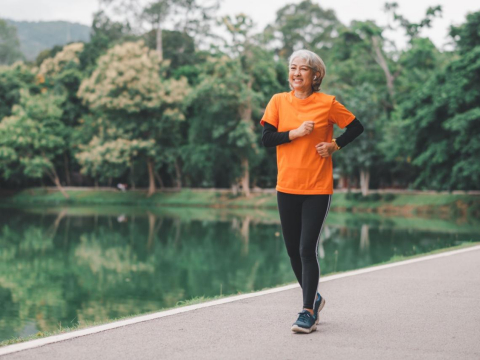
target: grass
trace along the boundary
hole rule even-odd
[[[140,316],[156,313],[162,311],[193,305],[230,297],[242,294],[238,293],[239,294],[221,295],[213,297],[206,297],[202,296],[183,301],[179,301],[174,307],[168,308],[163,308],[156,311],[117,318],[107,321],[102,321],[90,322],[86,321],[70,327],[65,327],[60,324],[58,329],[48,332],[39,332],[36,334],[25,337],[20,337],[14,338],[0,342],[0,347],[24,342],[37,339],[74,331],[84,329],[89,327],[107,324]],[[443,249],[439,249],[426,253],[409,256],[394,256],[387,261],[369,266],[364,268],[370,268],[392,263],[418,258],[422,257],[471,247],[480,245],[480,242],[465,242],[459,245]],[[342,272],[328,273],[327,275],[332,275],[342,273]],[[275,287],[281,287],[290,284],[282,284]],[[255,292],[266,290],[266,289],[256,290]]]
[[[183,189],[177,192],[157,192],[150,197],[142,190],[125,192],[88,189],[81,190],[75,189],[66,190],[71,199],[64,198],[62,194],[55,190],[40,188],[35,188],[22,191],[12,196],[2,198],[0,203],[4,206],[29,207],[37,205],[44,206],[69,205],[116,205],[154,207],[164,206],[240,208],[277,209],[276,193],[253,193],[251,197],[235,196],[229,192],[211,191],[201,191],[189,189]],[[423,213],[442,213],[457,215],[467,214],[471,216],[480,217],[480,196],[448,194],[441,193],[437,194],[371,194],[365,198],[358,193],[335,193],[333,197],[332,210],[339,209],[349,211],[372,212],[383,212],[409,214],[414,214],[419,211]]]
[[[130,319],[136,317],[156,313],[160,311],[164,311],[187,306],[206,302],[237,295],[239,294],[232,294],[230,295],[220,295],[213,297],[206,297],[202,296],[183,301],[179,301],[176,306],[169,308],[162,308],[158,310],[150,312],[130,315],[128,316],[116,318],[106,321],[85,321],[74,326],[66,327],[59,323],[59,327],[55,330],[51,331],[39,332],[36,334],[24,337],[17,337],[0,342],[0,347],[24,342],[61,334],[91,327],[113,323],[122,320]]]

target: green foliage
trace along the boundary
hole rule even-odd
[[[64,138],[66,129],[60,120],[62,113],[60,106],[62,99],[48,94],[31,95],[26,91],[22,91],[21,95],[20,104],[13,107],[12,115],[3,119],[0,124],[0,171],[3,177],[8,179],[14,176],[33,178],[41,178],[46,174],[53,180],[56,176],[54,161],[55,157],[63,152],[65,148]]]
[[[343,149],[333,155],[336,162],[345,174],[354,175],[358,173],[361,169],[371,169],[373,165],[378,163],[381,156],[378,150],[377,144],[381,137],[380,128],[378,123],[379,119],[382,115],[382,108],[379,103],[378,94],[375,88],[370,83],[364,83],[343,96],[343,98],[348,99],[348,107],[361,122],[364,128],[364,133]],[[341,133],[341,130],[335,130]]]
[[[438,50],[430,40],[419,36],[420,30],[429,26],[442,9],[430,7],[423,18],[414,24],[401,15],[397,3],[386,4],[386,10],[392,14],[395,23],[406,30],[411,40],[403,51],[391,51],[385,29],[370,21],[353,21],[348,27],[338,21],[333,11],[321,7],[309,0],[287,5],[278,11],[276,20],[260,33],[252,33],[253,21],[243,14],[223,17],[221,23],[229,33],[224,39],[216,38],[211,47],[204,46],[215,6],[206,7],[194,1],[158,1],[150,3],[148,8],[126,9],[126,2],[113,0],[111,7],[125,10],[125,22],[114,21],[103,11],[95,14],[89,42],[53,46],[38,55],[35,64],[18,64],[0,68],[0,116],[9,137],[22,130],[34,140],[29,128],[39,130],[44,121],[23,110],[28,98],[35,102],[51,100],[60,111],[58,136],[63,142],[45,150],[45,163],[36,160],[27,168],[15,160],[17,150],[13,142],[4,139],[2,173],[8,175],[7,187],[39,184],[43,180],[44,168],[54,169],[59,182],[76,185],[91,184],[91,178],[105,184],[114,180],[144,186],[155,177],[161,186],[230,187],[249,179],[252,187],[274,187],[276,177],[275,150],[261,147],[261,128],[258,123],[272,94],[288,91],[286,58],[297,48],[307,48],[318,53],[326,61],[327,73],[321,90],[335,95],[364,125],[365,133],[344,149],[334,154],[335,172],[355,187],[360,174],[362,186],[369,181],[373,187],[396,187],[448,189],[478,189],[479,169],[475,156],[478,151],[479,92],[479,38],[480,12],[469,14],[466,23],[450,29],[457,48],[451,52]],[[154,30],[143,33],[137,25],[146,19],[136,17],[142,13],[148,16]],[[161,33],[163,61],[156,55],[157,37]],[[0,37],[14,29],[2,22]],[[23,88],[29,95],[22,100],[20,94]],[[344,132],[336,128],[335,137]]]
[[[288,4],[276,12],[277,16],[275,24],[271,25],[266,28],[264,36],[266,41],[271,42],[279,41],[282,45],[276,48],[277,53],[283,58],[287,58],[295,50],[303,48],[319,53],[326,60],[328,52],[327,50],[333,46],[334,38],[343,26],[338,20],[333,10],[326,10],[315,4],[310,0],[305,0],[297,4]]]
[[[398,145],[392,155],[402,158],[407,157],[412,160],[412,164],[421,170],[414,185],[428,188],[449,190],[454,189],[478,189],[480,182],[480,164],[476,159],[476,155],[480,149],[478,138],[480,134],[480,90],[478,85],[480,81],[480,46],[473,47],[469,51],[464,45],[460,45],[463,53],[461,57],[452,61],[423,86],[407,101],[400,106],[396,120],[390,129],[389,137],[396,137]],[[456,30],[463,34],[462,44],[475,44],[475,39],[469,40],[464,37],[471,33],[467,30]],[[462,29],[468,29],[479,24],[466,23]],[[469,16],[469,21],[478,22],[479,16]]]
[[[88,145],[79,145],[80,152],[75,155],[82,168],[82,173],[97,179],[104,181],[112,177],[117,178],[122,176],[136,158],[155,155],[155,144],[153,140],[147,141],[127,140],[119,138],[114,140],[101,142],[103,141],[95,136]]]
[[[91,36],[90,41],[85,44],[84,51],[79,56],[80,64],[82,70],[86,71],[89,76],[95,68],[97,59],[106,52],[109,48],[127,38],[131,31],[129,25],[113,21],[106,16],[104,12],[100,11],[94,14],[91,30]]]
[[[401,73],[396,80],[397,90],[397,98],[399,102],[408,101],[412,93],[416,90],[424,86],[427,81],[442,67],[442,56],[430,39],[417,37],[411,40],[409,48],[401,53],[400,57],[398,62],[402,69]]]
[[[127,141],[146,142],[150,144],[155,144],[154,149],[149,144],[149,150],[143,152],[144,156],[135,157],[144,164],[147,158],[153,158],[155,169],[165,164],[169,166],[175,162],[175,155],[180,139],[180,122],[185,119],[181,105],[182,101],[189,91],[189,86],[185,78],[167,80],[164,76],[164,68],[169,67],[167,62],[161,63],[156,52],[150,50],[141,42],[128,42],[115,46],[98,59],[97,66],[89,78],[83,80],[77,94],[90,109],[100,118],[104,118],[109,127],[105,129],[116,130],[110,133],[106,131],[98,135],[102,141],[94,141],[90,146],[104,146],[103,141],[115,141],[119,135],[125,145]],[[124,166],[122,170],[117,169],[107,172],[112,176],[124,173],[129,167],[130,161],[125,160],[116,165]],[[84,173],[98,174],[97,171],[84,169]],[[90,148],[89,152],[104,153],[102,149],[94,150]],[[97,159],[94,163],[101,161]]]
[[[476,47],[480,46],[480,35],[479,31],[480,17],[480,11],[475,12],[467,14],[465,23],[461,25],[456,27],[452,26],[450,30],[450,36],[455,40],[457,48],[461,54],[472,51]]]
[[[184,66],[192,65],[196,63],[197,54],[195,50],[195,44],[193,38],[183,32],[175,31],[162,30],[162,38],[163,58],[170,61],[168,69],[166,69],[168,73],[175,72],[175,70]],[[156,33],[153,29],[145,35],[145,44],[151,49],[156,49]]]
[[[33,91],[39,91],[35,83],[35,75],[27,67],[20,63],[18,63],[7,67],[0,67],[0,119],[6,116],[10,116],[13,105],[18,104],[20,100],[20,90],[23,88],[31,89]]]
[[[254,141],[254,133],[248,125],[242,124],[239,109],[249,96],[253,96],[254,102],[257,95],[246,87],[248,80],[248,75],[243,73],[239,63],[227,57],[211,58],[204,65],[199,85],[193,90],[189,97],[190,109],[188,136],[189,143],[182,152],[185,169],[202,177],[196,178],[195,183],[207,182],[215,186],[228,186],[233,179],[241,174],[241,170],[239,166],[241,152],[246,153],[252,150],[251,145]],[[203,167],[211,171],[202,171]]]
[[[429,7],[426,12],[424,19],[417,23],[412,23],[402,15],[397,12],[398,6],[399,5],[395,2],[391,3],[385,3],[385,12],[392,12],[394,21],[398,21],[401,27],[403,27],[407,35],[412,39],[418,37],[420,31],[424,28],[431,28],[431,23],[433,19],[437,17],[441,17],[442,13],[442,6]]]
[[[43,62],[45,60],[49,58],[53,58],[58,52],[62,51],[63,47],[64,46],[56,45],[50,49],[46,49],[40,52],[37,56],[35,60],[35,64],[39,67]]]

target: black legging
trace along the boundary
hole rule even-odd
[[[318,244],[322,228],[330,207],[331,195],[300,195],[283,193],[277,191],[277,200],[284,240],[294,273],[303,290],[303,304],[304,308],[313,309],[320,276],[320,266],[318,260]]]

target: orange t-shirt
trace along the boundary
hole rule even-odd
[[[284,93],[275,94],[270,101],[260,122],[262,126],[267,122],[276,127],[279,132],[289,131],[297,128],[305,121],[314,121],[314,128],[311,134],[296,139],[290,142],[277,146],[277,161],[278,173],[276,190],[292,194],[333,194],[333,171],[332,156],[323,159],[317,152],[315,146],[321,142],[331,142],[333,134],[333,123],[343,129],[356,117],[336,100],[334,96],[315,92],[306,99],[295,98],[293,91]]]

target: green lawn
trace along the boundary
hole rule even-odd
[[[242,208],[276,209],[276,195],[272,193],[254,193],[250,198],[217,191],[201,191],[186,189],[176,192],[157,192],[148,198],[145,191],[129,191],[125,192],[88,189],[82,190],[67,190],[71,199],[67,199],[57,191],[37,188],[24,190],[10,197],[3,197],[1,203],[5,206],[17,206],[22,207],[36,204],[41,205],[104,205],[167,206],[219,207]],[[444,194],[372,194],[367,197],[363,197],[357,193],[334,193],[332,203],[332,209],[367,212],[376,211],[393,211],[398,210],[413,213],[417,210],[431,212],[451,212],[455,215],[465,213],[472,216],[480,216],[480,196]]]

